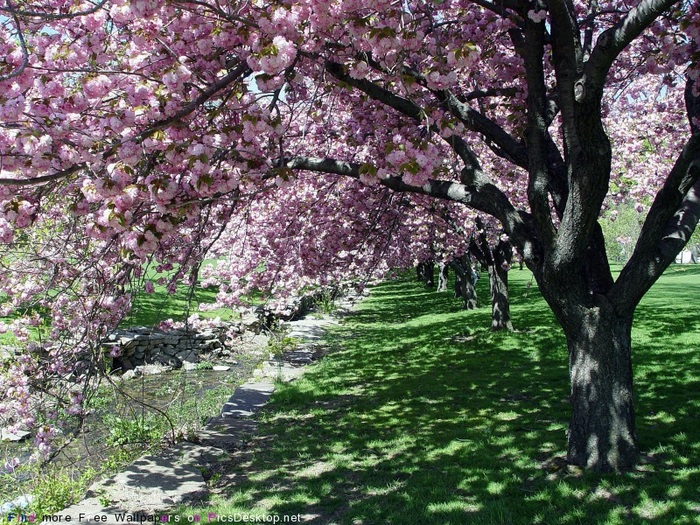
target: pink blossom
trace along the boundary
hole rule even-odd
[[[546,19],[547,14],[546,10],[535,11],[533,10],[529,10],[527,14],[529,19],[536,23],[540,23]]]

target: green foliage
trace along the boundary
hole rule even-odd
[[[155,421],[150,417],[140,417],[135,419],[125,418],[108,415],[104,417],[104,422],[110,430],[106,442],[108,446],[120,446],[132,444],[151,445],[156,443],[162,435],[159,431],[159,427]]]
[[[78,474],[73,475],[65,469],[52,465],[29,464],[23,467],[21,473],[21,477],[31,480],[22,487],[25,494],[31,494],[32,498],[31,504],[20,513],[30,515],[43,516],[57,512],[79,500],[96,475],[95,468],[85,468]],[[0,502],[13,498],[12,486],[18,483],[13,475],[1,475],[0,479],[6,487],[0,490]],[[8,523],[5,515],[0,515],[0,524]]]
[[[641,230],[646,215],[637,212],[632,204],[621,204],[606,211],[600,221],[605,239],[606,251],[611,262],[623,264],[627,262],[633,251]]]
[[[195,369],[198,370],[212,370],[213,366],[211,362],[207,361],[202,361],[197,363]]]
[[[331,314],[335,309],[335,300],[334,298],[335,294],[333,290],[324,290],[319,296],[316,300],[316,305],[319,310],[324,314]]]
[[[142,292],[135,296],[132,310],[127,318],[120,325],[125,326],[154,326],[166,319],[183,320],[191,314],[196,312],[202,317],[210,318],[219,317],[225,320],[232,318],[234,314],[231,309],[220,309],[198,313],[198,304],[209,304],[214,303],[218,290],[211,288],[203,288],[197,285],[191,291],[188,286],[180,285],[176,288],[175,293],[169,293],[166,286],[154,283],[154,292],[150,294]],[[159,278],[169,278],[173,274],[157,274],[153,272],[147,272],[147,279],[154,282]],[[212,261],[208,261],[204,264],[212,264]]]
[[[633,335],[639,435],[644,456],[638,470],[624,475],[594,475],[564,464],[566,433],[570,414],[566,343],[537,287],[527,288],[531,273],[512,270],[510,280],[515,333],[489,332],[490,309],[465,311],[446,295],[424,290],[418,282],[398,281],[378,285],[342,327],[328,336],[329,354],[299,380],[279,386],[260,422],[260,437],[249,450],[250,462],[233,464],[224,479],[232,480],[217,487],[219,493],[202,508],[183,507],[179,515],[248,513],[259,516],[313,514],[317,523],[381,523],[461,525],[476,524],[697,524],[700,505],[700,320],[693,309],[679,310],[678,303],[694,304],[700,281],[700,268],[674,266],[659,280],[639,306]],[[479,281],[478,293],[487,294],[488,282]]]
[[[36,477],[37,481],[33,494],[35,499],[30,508],[36,515],[41,516],[53,513],[59,511],[69,505],[78,500],[86,488],[94,471],[88,471],[77,479],[72,478],[69,474],[62,470],[53,468],[50,468]]]
[[[268,350],[274,355],[278,357],[287,352],[294,351],[300,342],[294,337],[284,336],[280,337],[274,334],[273,333],[268,342]]]
[[[632,204],[621,204],[607,210],[599,220],[604,234],[607,254],[611,263],[625,264],[629,260],[641,232],[642,225],[646,217],[646,213],[639,213]],[[700,245],[700,229],[696,229],[687,243],[688,248]]]

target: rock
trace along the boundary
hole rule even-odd
[[[9,442],[17,442],[22,441],[26,439],[30,436],[30,432],[22,430],[11,431],[9,428],[0,428],[0,441]]]
[[[241,324],[245,330],[256,331],[260,328],[260,321],[257,315],[252,314],[248,314],[241,318]]]
[[[88,491],[86,499],[56,514],[56,518],[46,522],[67,521],[76,521],[81,520],[91,524],[90,517],[101,514],[114,517],[118,513],[128,514],[126,522],[151,523],[154,513],[169,509],[184,503],[199,503],[207,496],[207,487],[201,472],[215,463],[223,460],[222,451],[211,447],[200,446],[189,443],[181,443],[157,455],[142,456],[121,472],[104,481],[92,485]]]
[[[25,494],[27,495],[22,495],[8,502],[4,503],[0,506],[0,515],[5,515],[16,509],[23,509],[29,506],[34,500],[34,496],[29,494]]]
[[[222,365],[214,365],[212,368],[213,371],[228,371],[232,368],[230,366]]]
[[[251,339],[246,341],[250,344],[257,346],[263,347],[267,347],[271,338],[267,335],[262,333],[254,335]]]
[[[175,368],[175,369],[180,368],[182,364],[181,360],[176,357],[172,356],[160,355],[156,355],[150,360],[154,366],[160,366],[164,367],[169,370]]]
[[[140,368],[138,369],[131,369],[125,372],[121,377],[122,380],[128,380],[137,378],[141,376],[142,374]]]
[[[196,353],[188,351],[183,351],[176,354],[177,359],[178,359],[183,362],[186,362],[195,363],[199,362],[199,359]]]
[[[163,373],[172,370],[171,366],[160,364],[146,364],[148,365],[143,365],[138,368],[142,375],[155,375]]]

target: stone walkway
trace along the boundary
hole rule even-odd
[[[294,351],[285,353],[282,357],[264,362],[262,368],[252,380],[239,386],[223,407],[220,415],[212,418],[198,434],[195,442],[182,442],[167,449],[160,454],[142,456],[123,471],[90,487],[84,500],[54,515],[53,523],[150,523],[167,521],[169,510],[182,503],[195,503],[205,501],[208,493],[204,475],[216,469],[216,465],[224,462],[230,457],[229,453],[243,447],[258,432],[254,416],[268,401],[278,381],[286,382],[298,378],[303,372],[303,368],[320,357],[317,345],[328,326],[339,323],[335,317],[324,316],[285,323],[289,329],[285,336],[296,338],[299,343]],[[338,303],[340,313],[351,308],[356,299],[350,298]]]

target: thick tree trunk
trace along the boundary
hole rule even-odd
[[[635,429],[632,388],[631,337],[632,319],[618,317],[609,305],[586,309],[565,326],[569,356],[569,365],[571,384],[571,402],[573,411],[568,436],[568,462],[599,471],[626,471],[634,466],[638,457],[638,447]]]
[[[476,292],[472,278],[472,268],[469,256],[465,254],[463,256],[454,258],[449,265],[455,270],[454,298],[462,298],[464,305],[464,309],[470,310],[478,308],[478,304]]]
[[[508,287],[508,270],[504,269],[501,265],[489,264],[488,269],[492,309],[492,320],[491,329],[495,331],[502,330],[512,331],[513,327],[510,314],[510,307]]]
[[[502,330],[513,331],[513,326],[511,320],[508,287],[508,268],[512,260],[513,250],[509,240],[500,235],[495,247],[492,248],[488,241],[483,222],[477,217],[476,224],[480,234],[470,241],[470,251],[482,265],[486,266],[488,270],[492,309],[492,320],[491,329],[495,331]]]
[[[426,288],[432,288],[435,286],[434,279],[434,274],[435,266],[434,261],[430,260],[424,263],[424,284]]]
[[[426,288],[430,288],[434,287],[434,261],[429,260],[422,262],[418,263],[417,268],[416,266],[417,277],[419,281],[423,282]]]
[[[437,292],[443,292],[447,289],[448,273],[449,267],[446,262],[441,262],[438,266],[438,283]]]
[[[476,291],[468,274],[463,273],[461,274],[457,274],[455,280],[455,298],[462,298],[464,305],[464,309],[471,310],[476,309],[478,306]]]

